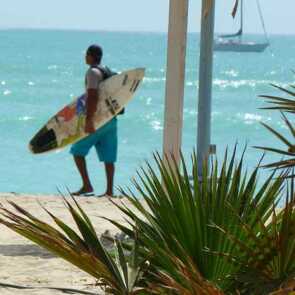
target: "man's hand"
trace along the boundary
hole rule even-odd
[[[93,122],[94,121],[90,118],[86,118],[84,131],[86,132],[84,133],[88,133],[90,134],[95,132],[95,130]]]

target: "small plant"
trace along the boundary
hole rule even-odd
[[[98,280],[98,285],[104,289],[109,294],[115,294],[119,295],[124,294],[128,295],[139,294],[145,294],[139,285],[146,268],[145,261],[138,257],[138,245],[136,240],[128,256],[125,256],[122,245],[120,241],[116,240],[115,259],[104,249],[89,218],[73,197],[72,199],[77,207],[72,206],[70,202],[64,198],[65,203],[80,232],[76,232],[61,220],[44,208],[45,211],[50,215],[54,222],[61,230],[58,230],[35,217],[12,201],[8,203],[17,211],[17,214],[1,205],[0,210],[2,217],[0,222],[19,234],[32,241],[44,248],[74,265],[80,269],[86,272]]]
[[[237,162],[235,149],[229,161],[227,153],[219,170],[217,159],[208,170],[206,164],[203,168],[203,178],[201,182],[198,176],[196,154],[192,155],[192,183],[183,157],[180,169],[175,161],[167,159],[163,161],[159,155],[155,155],[158,172],[147,163],[147,169],[142,169],[139,175],[140,183],[134,180],[135,193],[130,190],[121,192],[132,204],[137,210],[120,205],[116,205],[129,217],[130,225],[137,228],[139,242],[145,250],[154,254],[150,257],[151,266],[167,274],[176,282],[182,285],[182,277],[175,266],[175,259],[171,259],[171,255],[165,255],[165,253],[173,253],[179,263],[186,265],[189,257],[190,265],[194,265],[204,279],[211,282],[219,289],[226,289],[228,276],[235,273],[239,268],[219,256],[209,255],[207,250],[218,252],[228,252],[238,256],[241,251],[234,242],[226,238],[222,233],[212,229],[211,224],[216,224],[225,229],[232,231],[243,241],[247,242],[248,238],[247,234],[240,229],[241,225],[234,212],[238,212],[240,219],[250,228],[258,234],[260,229],[260,222],[265,222],[271,217],[273,205],[278,203],[284,180],[279,177],[274,180],[272,174],[259,188],[257,184],[258,167],[249,176],[243,170],[243,157]],[[128,228],[111,220],[109,220],[128,235],[132,237],[132,231]],[[229,204],[234,210],[230,209]]]
[[[231,291],[239,290],[239,294],[267,295],[268,294],[289,294],[289,291],[295,291],[295,200],[293,188],[287,198],[285,208],[280,210],[274,208],[270,219],[266,224],[258,215],[257,217],[260,227],[258,232],[247,225],[239,216],[238,212],[234,209],[232,209],[240,223],[240,230],[243,231],[248,240],[241,241],[234,232],[225,230],[215,224],[215,228],[220,231],[239,248],[239,255],[235,256],[230,253],[222,253],[223,256],[232,263],[239,266],[239,271],[231,277],[232,282]]]
[[[136,193],[131,190],[122,192],[133,206],[128,206],[122,202],[118,204],[114,203],[125,215],[128,226],[109,220],[134,241],[133,245],[116,242],[116,253],[114,258],[103,248],[87,215],[74,198],[75,207],[65,198],[65,202],[80,232],[75,231],[47,210],[59,230],[41,221],[13,202],[9,202],[14,211],[0,206],[0,222],[13,230],[73,264],[98,279],[99,284],[108,294],[215,295],[231,294],[236,295],[246,295],[283,294],[294,287],[295,259],[295,231],[294,194],[292,186],[289,190],[285,208],[278,212],[274,210],[280,199],[285,179],[281,177],[274,177],[274,173],[260,185],[257,184],[259,168],[255,168],[249,175],[243,170],[244,154],[237,162],[235,149],[229,160],[227,151],[220,168],[216,159],[209,168],[205,164],[202,171],[203,180],[199,179],[198,167],[195,154],[192,155],[192,179],[182,156],[181,169],[173,158],[167,157],[164,162],[159,155],[155,155],[157,170],[149,164],[139,174],[139,181],[134,181]]]

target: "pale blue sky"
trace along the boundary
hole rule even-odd
[[[77,0],[2,0],[0,14],[0,28],[48,28],[90,30],[156,31],[167,31],[169,0],[85,0],[81,1]],[[268,33],[281,34],[295,34],[294,16],[295,6],[295,0],[260,0],[264,15],[266,25]],[[230,13],[234,0],[216,0],[216,32],[223,32],[233,31],[236,27],[231,18]],[[261,33],[262,29],[260,24],[255,0],[245,0],[245,31],[251,33]],[[189,31],[200,31],[200,18],[201,0],[190,0],[189,27]]]

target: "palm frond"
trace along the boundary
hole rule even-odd
[[[137,194],[122,189],[122,193],[138,211],[116,204],[129,218],[129,222],[139,231],[139,239],[142,246],[155,254],[149,259],[152,265],[170,274],[176,281],[180,280],[173,264],[159,249],[167,249],[185,264],[184,250],[197,267],[204,278],[220,286],[227,283],[222,278],[235,271],[235,267],[225,261],[220,257],[214,257],[203,251],[208,248],[221,252],[236,252],[235,246],[220,233],[217,233],[208,226],[213,222],[236,231],[237,235],[241,234],[241,240],[245,238],[235,225],[235,218],[227,206],[228,202],[239,211],[241,218],[252,228],[258,228],[256,214],[260,214],[264,221],[270,217],[272,203],[278,201],[283,181],[280,177],[274,180],[272,174],[261,187],[257,187],[258,167],[248,176],[243,170],[243,157],[238,161],[236,161],[236,148],[228,161],[228,151],[219,170],[217,159],[210,168],[204,165],[202,173],[203,177],[200,182],[196,154],[192,153],[192,182],[183,156],[181,156],[181,168],[173,161],[173,157],[166,157],[165,162],[158,154],[154,155],[157,171],[148,164],[146,169],[142,169],[138,175],[139,181],[134,179],[134,188]],[[120,229],[127,232],[129,228],[120,225]]]
[[[295,156],[295,145],[293,144],[276,130],[264,123],[260,123],[273,134],[283,143],[287,146],[287,150],[279,149],[271,147],[268,147],[254,146],[254,148],[272,152],[279,154],[284,156],[293,157]],[[269,168],[286,169],[293,168],[295,163],[295,159],[293,158],[288,158],[290,159],[278,161],[263,165],[261,166],[265,168]],[[284,122],[291,134],[294,140],[295,134],[295,129],[284,113],[281,112],[282,118]]]
[[[155,275],[158,280],[158,283],[151,283],[149,287],[152,294],[162,294],[166,291],[167,292],[174,290],[175,294],[188,295],[223,295],[224,293],[211,283],[205,280],[201,275],[197,268],[188,256],[185,264],[171,253],[167,252],[164,254],[170,257],[172,263],[177,271],[180,280],[175,280],[174,276],[171,276],[169,272],[163,271],[158,271]]]
[[[49,215],[60,230],[40,220],[13,202],[7,202],[12,206],[15,211],[8,209],[1,204],[0,207],[0,223],[58,256],[64,259],[99,280],[99,285],[112,294],[134,294],[143,289],[137,284],[141,278],[144,260],[137,264],[138,260],[133,257],[137,255],[136,251],[137,245],[131,253],[133,263],[129,263],[124,254],[120,242],[116,241],[117,257],[115,261],[103,247],[88,216],[74,198],[72,198],[75,207],[64,197],[64,201],[79,231],[78,233],[70,227],[48,210],[43,208]]]
[[[266,128],[273,134],[281,141],[289,147],[287,148],[292,148],[293,145],[283,136],[278,132],[274,129],[266,124],[262,122],[260,123]]]
[[[215,229],[221,232],[240,249],[240,255],[232,255],[232,253],[219,253],[229,261],[235,265],[239,265],[240,269],[236,274],[232,275],[233,284],[232,289],[234,290],[238,289],[241,294],[266,295],[279,289],[285,291],[293,286],[295,281],[295,201],[293,189],[288,192],[285,208],[278,212],[273,205],[272,214],[270,219],[267,223],[257,215],[259,226],[259,231],[254,230],[241,219],[237,211],[229,204],[232,211],[235,215],[240,224],[240,229],[248,239],[242,240],[231,230],[226,230],[220,226],[214,225]]]

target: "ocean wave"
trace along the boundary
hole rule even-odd
[[[154,120],[150,122],[150,124],[154,130],[158,131],[159,130],[163,130],[163,126],[162,126],[160,121],[158,120]]]
[[[218,79],[214,79],[213,82],[213,87],[221,89],[227,89],[231,88],[234,89],[238,89],[241,87],[249,87],[253,89],[254,89],[259,86],[268,86],[271,84],[279,85],[282,87],[288,87],[293,82],[283,83],[277,81],[269,80],[249,80],[245,79],[241,80],[236,80]],[[199,87],[199,82],[200,81],[197,80],[193,81],[188,81],[186,82],[186,86],[191,87]]]
[[[30,81],[28,83],[29,86],[34,86],[36,84],[34,82]]]
[[[1,85],[4,85],[2,86],[6,85],[6,81],[1,81]]]
[[[5,95],[6,96],[11,94],[13,92],[11,91],[7,89],[8,90],[3,91],[3,95]]]
[[[194,86],[198,87],[198,81],[188,81],[187,83],[186,81],[186,86],[192,87],[192,86],[196,87]]]
[[[233,69],[230,70],[222,72],[223,74],[233,77],[237,77],[239,74],[239,72]]]
[[[279,85],[282,87],[288,87],[293,82],[283,83],[277,81],[269,80],[249,80],[245,79],[241,80],[236,80],[218,79],[214,79],[213,82],[213,87],[219,88],[222,89],[228,89],[230,88],[237,89],[241,87],[249,87],[253,89],[254,89],[259,86],[267,86],[271,84]],[[199,82],[200,81],[197,80],[193,81],[188,81],[186,82],[186,86],[191,87],[199,87]]]
[[[143,80],[144,83],[154,83],[165,82],[166,80],[166,78],[164,77],[159,77],[155,78],[151,77],[145,77]]]
[[[19,117],[18,120],[19,121],[28,121],[33,119],[33,117],[29,116],[21,116],[23,117]]]
[[[146,73],[155,73],[156,72],[165,73],[166,70],[163,68],[157,69],[151,68],[147,68],[146,71]]]
[[[264,85],[277,84],[281,85],[282,87],[286,87],[290,84],[288,83],[283,83],[283,84],[279,82],[271,80],[245,80],[247,79],[239,80],[228,80],[218,79],[214,79],[213,81],[213,85],[218,87],[222,89],[230,88],[234,88],[237,89],[241,87],[247,87],[254,88],[258,86]]]
[[[197,114],[197,110],[195,109],[188,108],[184,108],[183,112],[185,112],[183,113],[191,116],[196,116]]]
[[[146,105],[150,105],[152,101],[152,98],[150,97],[149,96],[146,100]]]
[[[55,70],[59,67],[56,65],[50,65],[49,67],[48,65],[48,70]]]
[[[152,113],[149,113],[145,115],[145,119],[149,120],[154,118],[155,116],[155,112],[150,112]]]
[[[218,88],[223,90],[232,88],[233,89],[238,89],[242,87],[247,87],[253,89],[260,86],[268,86],[271,84],[279,85],[282,87],[287,87],[294,82],[285,82],[283,83],[279,81],[268,79],[257,80],[253,79],[236,79],[238,80],[230,79],[221,79],[217,78],[213,80],[213,87]],[[166,77],[164,76],[162,77],[145,77],[143,80],[144,83],[152,84],[155,83],[161,83],[166,82]],[[193,80],[186,80],[184,84],[188,87],[194,87],[199,88],[199,79]],[[237,77],[240,73],[238,71],[231,70],[223,72],[223,73],[233,77]],[[275,72],[271,72],[271,76],[275,74]]]
[[[270,121],[273,119],[270,117],[266,117],[258,114],[252,113],[237,113],[236,117],[240,120],[242,120],[245,124],[250,125],[254,124],[255,123],[263,121],[264,122]]]
[[[213,81],[213,85],[223,89],[230,88],[234,88],[236,89],[242,86],[248,86],[252,88],[257,87],[255,86],[259,83],[258,82],[257,80],[230,80],[216,79]]]

